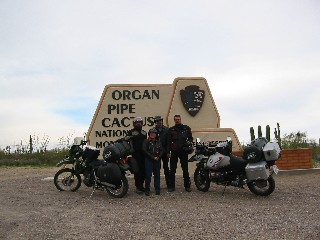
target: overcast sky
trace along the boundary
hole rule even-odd
[[[0,147],[16,144],[22,140],[27,142],[30,135],[49,135],[51,143],[57,142],[59,138],[72,134],[81,136],[87,131],[105,85],[110,84],[151,84],[156,83],[171,84],[176,77],[203,77],[207,79],[221,118],[221,127],[229,127],[235,130],[240,141],[247,142],[250,138],[249,127],[254,127],[270,125],[272,130],[280,123],[282,134],[300,131],[307,132],[308,137],[319,140],[320,134],[320,113],[319,106],[320,94],[320,0],[238,0],[220,1],[212,0],[204,1],[172,0],[168,1],[116,0],[0,0]]]

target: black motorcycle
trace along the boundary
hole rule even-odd
[[[132,152],[132,148],[126,140],[111,144],[104,149],[104,160],[97,160],[101,150],[94,147],[86,145],[86,141],[81,140],[71,146],[68,156],[56,164],[57,168],[63,166],[54,176],[54,183],[57,189],[61,191],[77,191],[80,187],[82,182],[88,187],[94,188],[90,197],[91,197],[95,190],[104,190],[113,197],[117,198],[121,198],[127,194],[129,187],[128,181],[126,175],[130,173],[135,173],[137,170],[135,159],[128,157]],[[67,165],[71,165],[71,167],[66,167]]]
[[[269,142],[264,138],[259,138],[251,142],[244,150],[243,158],[232,155],[232,142],[230,137],[227,141],[221,142],[216,145],[212,146],[201,143],[199,139],[197,139],[196,146],[196,153],[189,160],[190,162],[194,161],[198,161],[194,174],[194,178],[195,184],[198,190],[205,192],[210,188],[210,183],[213,182],[219,185],[232,186],[242,188],[247,185],[250,191],[257,195],[264,196],[270,195],[275,190],[275,182],[272,175],[278,173],[278,169],[275,163],[280,157],[281,153],[281,149],[278,142]]]

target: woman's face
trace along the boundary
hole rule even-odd
[[[155,139],[157,134],[153,132],[151,132],[149,136],[150,136],[151,139]]]

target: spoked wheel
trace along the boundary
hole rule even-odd
[[[54,177],[54,183],[57,189],[61,191],[71,191],[73,192],[78,190],[81,184],[81,178],[79,174],[75,174],[74,170],[67,168],[63,169],[62,169],[57,172]]]
[[[205,170],[202,165],[199,165],[196,169],[194,173],[194,178],[195,184],[198,190],[203,192],[207,192],[210,187],[210,183],[209,174],[208,170]]]
[[[109,195],[115,198],[121,198],[125,196],[127,194],[129,187],[128,181],[125,175],[123,173],[121,180],[121,184],[117,187],[107,187],[106,190]]]
[[[247,184],[250,191],[255,194],[261,196],[267,196],[271,194],[274,191],[275,187],[275,182],[272,176],[268,176],[270,177],[266,180],[260,180],[249,182]]]

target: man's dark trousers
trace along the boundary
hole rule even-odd
[[[183,173],[184,183],[184,187],[186,188],[190,188],[191,183],[188,170],[188,155],[185,151],[181,150],[177,150],[175,151],[171,151],[170,166],[170,188],[175,188],[175,177],[178,159],[179,157],[181,166]]]
[[[165,178],[167,188],[170,188],[170,178],[169,163],[169,159],[166,154],[163,154],[162,159],[163,167]]]
[[[138,173],[134,174],[135,184],[135,185],[138,190],[142,190],[144,189],[143,185],[145,180],[145,162],[144,155],[143,153],[139,151],[132,154],[132,157],[136,159],[137,163],[138,163],[139,169]]]

